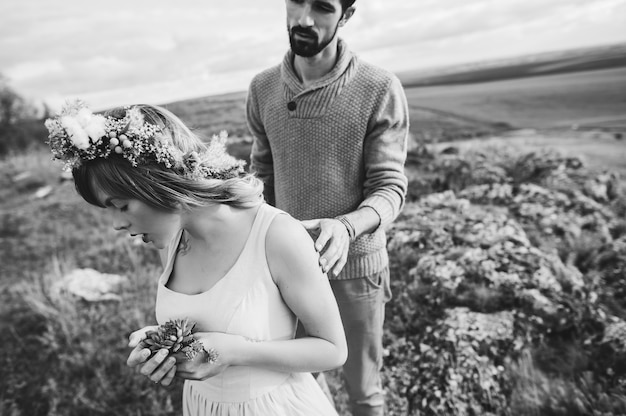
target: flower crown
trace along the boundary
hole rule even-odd
[[[184,153],[176,147],[163,135],[160,127],[146,122],[139,108],[135,107],[124,107],[125,113],[124,118],[117,118],[95,114],[80,100],[66,103],[58,117],[46,120],[45,125],[49,131],[48,142],[54,158],[64,161],[66,170],[80,166],[85,161],[92,160],[97,158],[122,157],[126,159],[135,167],[152,163],[158,163],[179,172],[183,176],[194,179],[206,178],[225,179],[236,177],[243,172],[244,161],[237,160],[226,152],[225,145],[227,135],[225,130],[214,136],[206,150],[201,153],[194,152]]]

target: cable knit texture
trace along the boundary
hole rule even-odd
[[[388,263],[384,228],[396,218],[403,205],[407,187],[407,180],[404,174],[408,128],[408,108],[403,88],[395,75],[362,61],[347,49],[346,44],[340,39],[338,45],[338,60],[331,72],[312,85],[305,88],[293,68],[293,53],[289,50],[281,64],[256,75],[250,86],[246,106],[248,125],[255,138],[251,156],[251,169],[265,182],[265,196],[267,201],[298,219],[331,218],[354,211],[360,207],[368,206],[374,209],[380,217],[380,225],[373,233],[360,236],[351,244],[348,261],[338,279],[358,278],[380,272]]]

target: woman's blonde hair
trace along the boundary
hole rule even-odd
[[[134,167],[126,158],[114,157],[98,158],[84,162],[72,171],[77,192],[88,202],[102,208],[104,203],[97,198],[97,189],[112,197],[124,199],[137,199],[157,209],[170,211],[181,208],[188,209],[205,206],[216,203],[222,203],[242,208],[255,206],[263,202],[263,183],[253,175],[244,173],[228,179],[202,178],[190,178],[180,174],[177,170],[159,163],[141,164]],[[183,154],[198,153],[198,163],[208,163],[208,159],[203,157],[209,147],[176,116],[165,108],[151,105],[136,105],[143,115],[146,122],[161,127],[164,139],[169,141]],[[123,118],[126,112],[125,108],[117,108],[107,112],[106,117]]]

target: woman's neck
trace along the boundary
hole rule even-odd
[[[226,236],[248,231],[248,226],[251,225],[250,218],[254,218],[258,207],[248,208],[239,208],[224,204],[217,204],[194,210],[190,212],[183,222],[183,229],[188,239],[189,246],[202,246],[206,248],[210,248],[217,244],[222,244]]]

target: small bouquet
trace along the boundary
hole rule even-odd
[[[146,332],[146,338],[143,342],[153,354],[162,349],[170,350],[170,354],[183,353],[189,361],[193,360],[196,356],[204,351],[208,353],[207,363],[216,363],[218,355],[214,348],[206,351],[202,343],[193,336],[195,329],[196,323],[185,318],[183,319],[170,320],[153,330]]]

